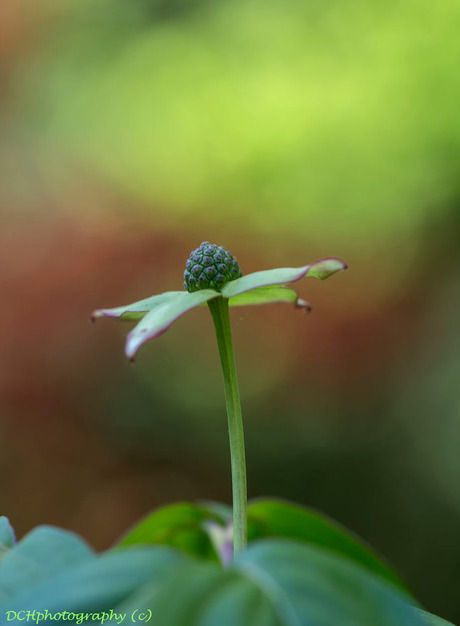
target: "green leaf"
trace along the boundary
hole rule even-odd
[[[3,516],[0,516],[0,557],[1,559],[9,549],[13,547],[16,541],[14,531],[7,517]]]
[[[42,526],[33,530],[11,549],[7,553],[0,562],[0,602],[4,602],[13,597],[24,588],[29,587],[50,579],[76,564],[86,561],[92,557],[93,553],[90,547],[79,537],[73,533],[52,527]]]
[[[278,500],[258,500],[251,503],[248,508],[248,541],[266,537],[282,537],[299,540],[321,547],[340,555],[359,564],[376,575],[386,580],[404,592],[409,593],[403,582],[376,553],[359,538],[336,522],[319,513],[302,506]]]
[[[282,537],[300,540],[315,545],[320,546],[354,561],[409,594],[403,582],[377,554],[359,538],[339,524],[316,512],[304,507],[279,500],[258,500],[250,503],[248,509],[248,538],[249,542],[266,537]],[[210,521],[225,527],[231,520],[231,507],[217,503],[207,502],[198,504],[183,503],[166,506],[152,513],[130,530],[119,542],[119,547],[143,544],[159,544],[171,546],[190,554],[208,560],[218,560],[211,536]]]
[[[354,626],[393,626],[397,625],[416,626],[424,623],[406,597],[389,585],[363,568],[337,555],[319,548],[287,540],[262,540],[255,543],[237,558],[236,566],[264,585],[264,580],[271,581],[272,594],[276,599],[280,612],[288,618],[294,614],[300,624]]]
[[[403,594],[359,566],[322,549],[287,540],[260,540],[239,554],[233,566],[225,571],[210,563],[193,563],[181,568],[173,574],[161,589],[148,597],[147,589],[142,599],[142,606],[152,610],[152,626],[265,626],[427,626],[424,620]]]
[[[286,302],[294,304],[296,307],[310,309],[310,304],[299,298],[295,290],[285,287],[275,286],[260,287],[237,295],[229,299],[229,306],[238,306],[255,305]]]
[[[232,522],[233,513],[232,506],[221,502],[204,500],[197,503],[219,519],[222,524],[227,524]]]
[[[224,526],[225,520],[208,506],[189,503],[179,503],[164,507],[154,512],[132,528],[119,542],[118,547],[123,547],[142,544],[159,544],[171,546],[195,556],[216,561],[218,558],[206,529],[206,522],[213,521]]]
[[[263,588],[249,578],[234,569],[223,570],[217,566],[209,563],[193,563],[182,568],[154,595],[147,591],[142,599],[142,609],[151,609],[152,615],[151,626],[289,626],[291,622],[282,623],[278,620],[270,597]]]
[[[426,626],[454,626],[453,624],[439,617],[422,610],[420,610],[420,614],[425,618],[426,622]]]
[[[154,338],[165,332],[175,320],[188,311],[212,299],[220,296],[219,293],[213,290],[202,290],[193,293],[185,292],[170,292],[167,294],[162,294],[163,298],[156,300],[154,305],[131,332],[127,336],[125,351],[127,357],[132,361],[140,346],[149,340]]]
[[[99,557],[91,555],[84,561],[54,575],[49,579],[18,591],[16,595],[0,606],[2,612],[28,610],[59,612],[126,612],[151,609],[151,626],[319,626],[428,626],[425,617],[410,604],[405,596],[358,565],[320,548],[288,540],[265,540],[255,541],[247,550],[240,553],[232,566],[226,570],[214,563],[189,560],[186,556],[171,548],[146,546],[112,551]],[[106,624],[118,623],[107,619]]]
[[[346,269],[347,265],[340,259],[336,258],[328,258],[320,260],[299,268],[281,268],[256,272],[244,276],[228,283],[221,289],[222,297],[231,298],[248,291],[258,288],[273,285],[282,285],[297,281],[304,277],[311,276],[318,278],[322,280],[330,276],[339,271]]]
[[[108,553],[86,560],[40,584],[25,589],[17,594],[12,601],[2,604],[0,608],[3,612],[9,610],[27,610],[31,608],[41,612],[47,609],[51,613],[62,611],[78,612],[110,610],[125,601],[143,585],[149,582],[152,590],[158,589],[170,572],[186,561],[186,556],[170,548],[146,546],[142,548],[132,548]]]

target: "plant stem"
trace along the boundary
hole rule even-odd
[[[228,300],[222,297],[218,297],[208,302],[209,307],[214,323],[220,356],[224,383],[230,445],[233,501],[233,522],[234,554],[244,549],[247,543],[247,487],[244,436],[239,389],[231,333]]]

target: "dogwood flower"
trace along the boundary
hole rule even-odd
[[[247,488],[243,425],[238,380],[232,342],[229,312],[229,306],[255,305],[277,302],[289,302],[299,308],[310,309],[310,305],[299,297],[294,289],[287,287],[287,283],[295,282],[306,276],[313,276],[323,280],[348,266],[339,258],[326,258],[298,268],[280,268],[261,271],[243,276],[237,260],[225,248],[204,241],[190,256],[186,263],[184,278],[185,291],[174,291],[162,293],[129,305],[108,309],[99,309],[93,312],[92,319],[104,316],[122,319],[141,320],[127,336],[125,351],[127,357],[133,361],[138,350],[143,344],[165,332],[175,320],[188,311],[207,302],[214,324],[221,362],[227,411],[232,475],[233,513],[233,550],[235,554],[244,549],[247,543]]]
[[[320,259],[302,267],[290,268],[281,268],[259,271],[243,276],[235,258],[221,246],[203,242],[188,258],[184,275],[184,285],[187,291],[170,291],[155,295],[131,304],[107,309],[98,309],[93,312],[91,318],[94,322],[99,317],[117,318],[123,320],[141,320],[127,336],[125,350],[126,356],[132,361],[140,347],[148,341],[162,334],[180,317],[187,312],[216,298],[226,299],[230,307],[284,302],[293,304],[297,308],[310,309],[309,303],[299,297],[296,291],[286,285],[297,281],[304,277],[312,276],[323,280],[339,271],[347,268],[346,263],[338,258],[331,257]]]

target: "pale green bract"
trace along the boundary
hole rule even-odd
[[[143,344],[165,332],[175,320],[188,311],[219,297],[227,298],[230,306],[242,306],[284,302],[292,303],[298,308],[310,309],[310,304],[299,298],[295,290],[283,286],[311,275],[322,280],[348,267],[346,263],[339,258],[326,258],[298,268],[280,268],[252,273],[231,281],[224,285],[220,292],[212,289],[205,289],[191,293],[184,291],[172,291],[153,296],[128,305],[107,309],[99,309],[93,312],[91,319],[95,320],[100,317],[109,317],[127,320],[140,320],[138,324],[127,336],[125,350],[126,356],[132,361],[138,350]]]
[[[269,286],[256,288],[249,291],[238,294],[229,298],[229,305],[233,307],[250,305],[254,305],[286,302],[294,304],[298,308],[305,308],[308,312],[311,307],[306,301],[299,298],[295,290],[288,287],[273,285]]]
[[[347,265],[340,259],[334,258],[327,258],[315,262],[303,267],[297,268],[280,268],[252,273],[227,283],[221,290],[223,297],[230,298],[239,294],[261,287],[284,284],[294,282],[306,276],[312,276],[323,280],[337,272],[346,269]]]

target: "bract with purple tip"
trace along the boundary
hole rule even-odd
[[[202,288],[192,291],[172,291],[153,296],[128,305],[112,308],[96,309],[90,317],[93,321],[100,317],[110,317],[125,320],[140,320],[133,330],[127,335],[125,350],[127,358],[133,360],[138,350],[143,344],[165,332],[173,322],[187,312],[216,298],[225,298],[230,306],[249,306],[284,302],[293,304],[297,308],[303,308],[309,311],[311,307],[308,302],[300,298],[295,290],[285,285],[310,276],[323,280],[336,273],[347,268],[346,263],[339,258],[331,257],[322,259],[301,267],[293,268],[280,268],[255,272],[244,276],[238,271],[233,279],[231,272],[227,272],[227,281],[218,289]],[[200,276],[206,275],[207,270],[215,267],[216,255],[219,262],[221,255],[229,260],[229,267],[234,268],[236,261],[224,248],[205,242],[188,258],[186,273],[186,283],[193,279],[195,258],[199,264]]]

